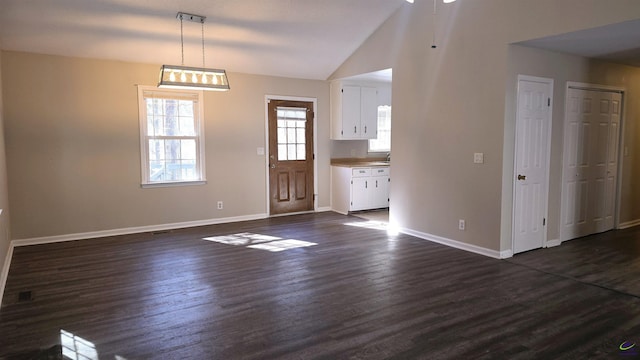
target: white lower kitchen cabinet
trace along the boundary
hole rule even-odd
[[[366,167],[331,166],[331,205],[333,210],[340,213],[346,214],[353,211],[382,208],[389,207],[389,167],[386,166]]]

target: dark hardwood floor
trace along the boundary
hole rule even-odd
[[[131,235],[15,248],[0,315],[0,359],[46,358],[47,348],[59,353],[61,342],[68,353],[74,347],[89,358],[112,359],[548,359],[608,359],[636,354],[619,350],[621,342],[640,342],[640,229],[628,229],[568,242],[561,246],[518,255],[509,260],[496,260],[403,235],[390,237],[382,230],[346,225],[367,222],[354,216],[321,213],[177,230],[166,233]],[[294,245],[315,245],[274,252],[239,244],[250,239],[253,244],[273,249]],[[279,242],[281,238],[307,242]]]

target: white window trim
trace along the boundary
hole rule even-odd
[[[140,137],[141,171],[141,188],[148,188],[182,186],[202,185],[206,184],[205,151],[204,114],[203,95],[203,91],[163,89],[159,89],[155,86],[142,85],[138,85],[138,99],[139,117]],[[200,176],[200,180],[177,181],[165,182],[149,182],[149,176],[148,153],[149,153],[147,137],[147,121],[146,106],[144,96],[144,91],[151,91],[171,93],[197,95],[197,115],[195,127],[197,131],[196,138],[198,157],[195,168],[199,169]]]

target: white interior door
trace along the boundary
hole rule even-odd
[[[518,95],[516,129],[516,144],[514,186],[513,228],[513,252],[518,253],[542,247],[546,238],[546,219],[548,196],[548,167],[550,152],[550,135],[552,114],[551,109],[551,102],[553,87],[553,80],[520,76],[518,82]]]
[[[564,137],[563,181],[561,208],[561,237],[562,241],[613,229],[615,218],[616,190],[618,167],[618,155],[620,128],[622,95],[616,92],[568,88],[567,92],[566,115]]]

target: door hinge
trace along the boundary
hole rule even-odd
[[[341,135],[345,134],[344,133],[342,129],[341,131]]]
[[[353,181],[351,181],[352,186],[353,185]]]
[[[550,102],[551,100],[549,97],[548,99],[548,106],[550,106]]]
[[[312,157],[313,160],[315,160],[315,154],[313,154]]]
[[[546,226],[546,218],[543,218],[543,226]]]

